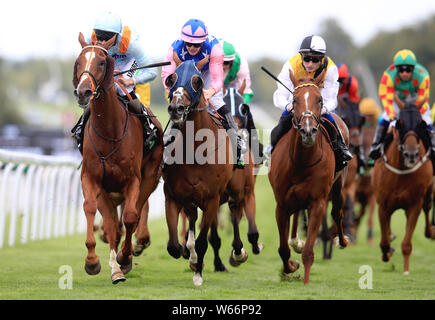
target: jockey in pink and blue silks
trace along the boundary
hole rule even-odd
[[[174,73],[177,67],[176,61],[183,61],[193,60],[197,62],[207,59],[208,61],[200,71],[204,82],[204,88],[203,93],[205,98],[216,110],[222,118],[222,123],[230,137],[233,144],[236,148],[237,160],[236,167],[242,169],[244,166],[242,151],[246,151],[246,147],[237,133],[237,127],[232,116],[230,109],[224,103],[222,90],[224,81],[223,70],[224,52],[221,43],[213,36],[208,34],[207,28],[202,20],[195,19],[191,19],[186,22],[182,28],[180,38],[174,41],[168,51],[166,58],[172,64],[162,67],[162,81],[168,93],[170,89],[165,86],[165,81],[168,76]]]

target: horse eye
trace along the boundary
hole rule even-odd
[[[104,67],[106,63],[105,61],[101,61],[99,64],[100,67]]]

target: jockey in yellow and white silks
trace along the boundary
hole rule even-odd
[[[337,67],[330,57],[326,56],[326,43],[320,36],[312,35],[303,39],[298,53],[289,59],[284,65],[278,77],[279,80],[293,92],[294,86],[290,78],[290,70],[294,74],[296,78],[308,77],[315,78],[325,70],[320,87],[323,103],[321,118],[327,119],[329,121],[323,121],[330,135],[336,159],[336,171],[340,170],[347,165],[347,162],[351,160],[352,156],[344,142],[343,138],[339,129],[330,113],[336,109],[337,105],[337,96],[339,88]],[[274,93],[273,97],[274,105],[283,110],[281,117],[277,126],[272,130],[271,137],[271,145],[268,150],[270,154],[281,137],[291,129],[293,113],[291,112],[293,103],[293,94],[278,82],[277,89]],[[327,125],[331,123],[334,127]]]

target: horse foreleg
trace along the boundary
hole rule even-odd
[[[384,262],[388,262],[394,251],[395,250],[390,247],[390,237],[391,231],[390,227],[391,217],[392,212],[386,208],[382,206],[380,206],[378,212],[381,231],[381,238],[380,245],[382,253],[382,259]]]
[[[299,262],[290,260],[291,253],[290,248],[288,243],[289,237],[289,233],[290,215],[287,211],[283,209],[277,204],[275,212],[277,224],[279,232],[280,244],[278,251],[283,263],[283,269],[282,273],[285,278],[289,277],[290,273],[295,272],[299,267]]]
[[[118,223],[116,206],[114,204],[105,192],[102,192],[98,200],[98,208],[100,212],[103,217],[104,225],[104,232],[107,240],[109,244],[110,252],[109,265],[111,268],[111,275],[112,283],[116,284],[121,281],[126,281],[124,274],[121,270],[120,266],[116,260],[117,247],[118,243],[117,238],[117,221]],[[116,216],[113,216],[115,212]]]
[[[332,197],[332,209],[331,213],[337,228],[338,239],[339,249],[343,249],[347,246],[348,242],[348,237],[344,235],[343,221],[344,217],[343,205],[344,203],[344,197],[341,191],[341,179],[338,179],[334,184],[331,191]]]
[[[100,189],[97,185],[92,183],[82,175],[82,188],[83,192],[84,200],[83,208],[86,216],[87,224],[87,232],[85,244],[88,250],[87,258],[86,256],[85,261],[85,271],[90,275],[95,275],[99,273],[101,269],[101,265],[98,257],[95,252],[96,242],[94,235],[94,222],[97,209],[97,195]]]
[[[232,244],[233,248],[232,252],[231,252],[229,261],[232,266],[236,267],[247,260],[248,256],[247,251],[243,248],[243,244],[240,237],[239,225],[243,214],[243,208],[240,202],[233,202],[230,198],[229,205],[231,212],[231,218],[233,226],[233,240]]]
[[[405,237],[404,238],[401,245],[402,249],[402,253],[404,257],[404,275],[409,275],[409,267],[410,257],[412,250],[412,241],[411,243],[413,233],[421,210],[421,203],[414,206],[415,207],[409,208],[406,212],[407,220]]]
[[[322,216],[324,215],[326,208],[326,201],[321,200],[309,209],[309,217],[308,224],[307,237],[305,245],[302,252],[302,258],[304,266],[304,285],[309,283],[311,267],[314,261],[314,246],[320,227],[322,220]]]
[[[433,199],[431,198],[433,197],[432,192],[432,187],[430,187],[427,192],[424,201],[423,205],[423,209],[425,214],[425,237],[431,239],[435,234],[433,234],[434,231],[431,224],[430,219],[430,213],[432,206]]]
[[[150,235],[148,227],[148,223],[149,204],[148,199],[142,207],[140,211],[140,216],[138,225],[135,233],[136,239],[133,248],[133,256],[139,256],[145,249],[149,247],[150,243]]]
[[[124,226],[125,226],[125,238],[121,250],[118,254],[117,259],[118,263],[121,265],[121,269],[125,275],[132,270],[132,236],[136,229],[139,219],[137,207],[137,203],[139,195],[139,179],[134,179],[129,185],[126,190],[124,198],[125,198],[125,206],[122,213]]]
[[[170,197],[165,188],[165,209],[167,225],[168,226],[169,238],[167,246],[167,250],[169,254],[173,257],[177,259],[182,255],[183,249],[179,242],[178,237],[178,223],[179,213],[182,207],[178,204]]]
[[[214,263],[215,271],[219,272],[223,272],[228,271],[224,264],[223,264],[221,259],[219,255],[219,251],[221,246],[221,240],[218,234],[218,224],[217,219],[214,219],[213,223],[211,224],[210,233],[208,240],[212,247],[214,251]]]
[[[252,246],[252,250],[254,254],[258,254],[262,251],[264,247],[264,243],[258,243],[259,234],[255,220],[256,212],[256,204],[255,193],[251,192],[245,195],[244,202],[245,213],[248,221],[248,240]]]
[[[298,224],[300,213],[304,214],[302,210],[297,212],[293,213],[293,218],[290,241],[290,245],[296,253],[301,253],[305,244],[305,242],[299,239],[298,236],[297,232],[298,228]]]
[[[195,250],[198,255],[197,269],[195,274],[193,278],[193,282],[195,286],[199,286],[203,284],[202,274],[204,257],[207,250],[208,244],[207,237],[209,229],[212,223],[217,223],[217,215],[220,203],[219,204],[220,199],[218,195],[217,197],[208,201],[205,205],[203,216],[201,223],[201,229],[195,244]]]

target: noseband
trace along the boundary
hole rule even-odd
[[[399,151],[402,152],[405,150],[405,146],[404,144],[407,138],[411,136],[414,136],[419,142],[419,138],[417,134],[413,131],[408,131],[400,141],[394,141],[397,143]],[[420,148],[420,144],[418,144],[418,151]]]
[[[298,130],[302,129],[301,128],[301,121],[305,118],[314,118],[317,124],[315,128],[318,129],[320,125],[320,119],[310,110],[303,112],[299,118],[295,115],[294,116],[292,120],[292,123],[294,127]],[[320,88],[315,84],[309,83],[305,83],[307,84],[302,84],[294,88],[294,93],[297,89],[310,86],[313,86],[318,89]],[[294,110],[294,106],[293,105],[292,110],[293,111]],[[296,123],[295,121],[296,118]]]
[[[93,83],[92,87],[95,87],[95,89],[92,93],[92,97],[98,98],[100,93],[102,89],[101,84],[104,80],[106,73],[107,63],[104,70],[104,74],[99,84],[95,77],[89,70],[84,70],[80,75],[78,79],[78,83],[80,83],[80,80],[84,74],[89,74],[91,78]],[[107,57],[108,53],[108,50],[100,46],[94,45],[91,45],[84,47],[81,52],[82,52],[86,49],[91,48],[95,48],[103,50],[105,53]]]

